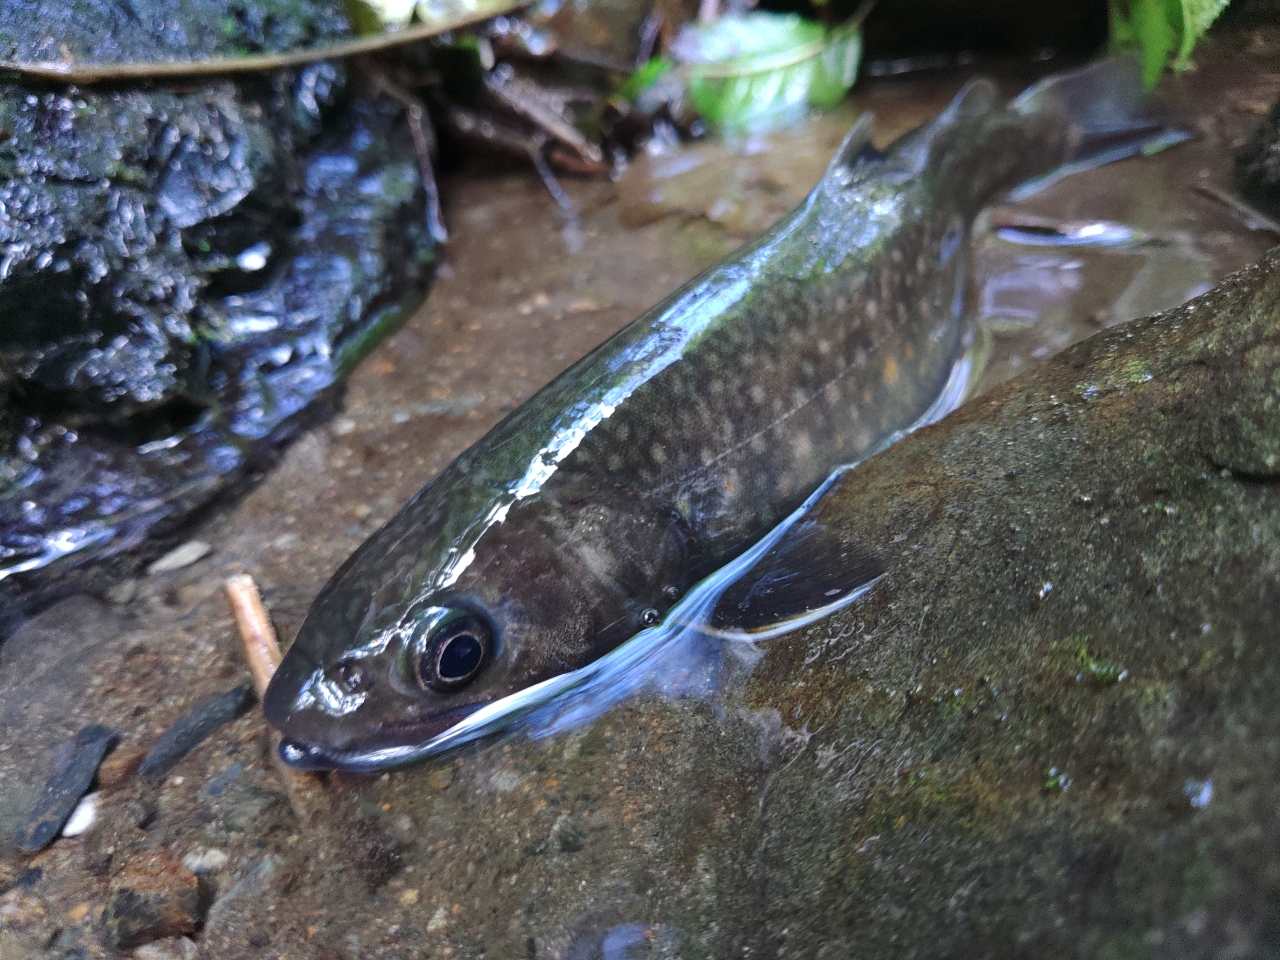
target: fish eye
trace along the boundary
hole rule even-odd
[[[418,684],[423,688],[441,692],[450,692],[463,688],[481,673],[492,652],[492,633],[487,623],[480,617],[472,613],[439,608],[441,615],[429,619],[421,633],[422,640],[414,647],[414,670]]]

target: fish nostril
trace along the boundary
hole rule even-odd
[[[329,679],[349,693],[356,693],[366,688],[368,684],[365,668],[356,660],[349,658],[345,658],[336,664],[329,672]]]
[[[318,746],[301,741],[285,739],[279,744],[278,753],[281,759],[289,766],[303,770],[329,770],[334,768],[334,764],[326,759],[324,753]]]

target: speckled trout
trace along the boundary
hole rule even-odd
[[[1048,79],[1006,104],[989,81],[973,80],[936,119],[879,152],[871,147],[871,117],[860,118],[805,201],[771,229],[676,291],[556,378],[449,465],[350,557],[317,597],[265,698],[266,717],[283,733],[282,757],[297,766],[366,769],[415,759],[435,737],[504,697],[591,663],[658,620],[694,586],[753,545],[809,496],[837,466],[863,459],[958,402],[972,326],[966,320],[969,224],[994,196],[1077,158],[1085,134],[1126,131],[1141,88],[1134,63],[1112,60]],[[870,550],[859,555],[837,545],[829,561],[809,550],[806,562],[825,569],[791,580],[819,584],[823,597],[845,595],[878,574]],[[804,610],[738,603],[753,619],[743,630],[758,633],[821,605],[822,599],[780,591],[774,598]],[[718,628],[732,630],[733,609],[717,612]]]

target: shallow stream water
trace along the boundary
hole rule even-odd
[[[751,953],[758,941],[722,929],[750,907],[714,899],[776,858],[759,817],[779,799],[770,793],[814,728],[752,706],[743,691],[760,652],[751,646],[703,651],[653,688],[664,696],[627,700],[581,728],[469,747],[426,765],[378,777],[332,776],[310,796],[290,789],[272,761],[272,738],[256,709],[223,728],[157,783],[142,782],[127,770],[197,700],[243,681],[243,658],[221,586],[229,574],[252,573],[283,638],[291,638],[317,591],[341,561],[439,469],[570,362],[799,201],[816,179],[857,111],[875,109],[880,144],[936,113],[965,79],[952,75],[877,80],[860,86],[848,105],[795,131],[732,147],[708,143],[637,161],[618,183],[568,181],[578,212],[566,218],[529,170],[484,168],[455,173],[442,186],[452,236],[446,266],[425,307],[354,373],[338,417],[301,437],[257,487],[189,532],[213,549],[189,566],[119,584],[105,597],[72,597],[33,619],[0,647],[0,837],[21,825],[64,746],[88,723],[105,723],[121,734],[96,826],[33,857],[0,856],[0,955],[111,956],[104,918],[113,857],[156,844],[200,867],[203,921],[192,935],[201,957],[498,957],[627,958]],[[1195,186],[1228,183],[1230,152],[1280,92],[1280,44],[1252,34],[1204,53],[1199,71],[1171,80],[1162,92],[1193,142],[1062,181],[1025,200],[992,208],[975,243],[975,308],[991,337],[981,391],[1095,331],[1182,302],[1262,254],[1277,238],[1251,231]],[[702,842],[732,846],[734,856],[712,860]],[[754,847],[736,834],[749,821],[762,831]],[[1007,77],[1011,91],[1029,79],[1024,68]]]

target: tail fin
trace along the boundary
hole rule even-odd
[[[1064,114],[1073,124],[1075,145],[1067,162],[1050,173],[1022,184],[1009,195],[1012,200],[1023,199],[1068,175],[1139,154],[1151,154],[1189,139],[1191,135],[1144,114],[1145,90],[1140,62],[1133,56],[1117,56],[1107,58],[1081,68],[1056,74],[1027,89],[1009,105],[1013,111],[1029,114],[1048,110]]]

